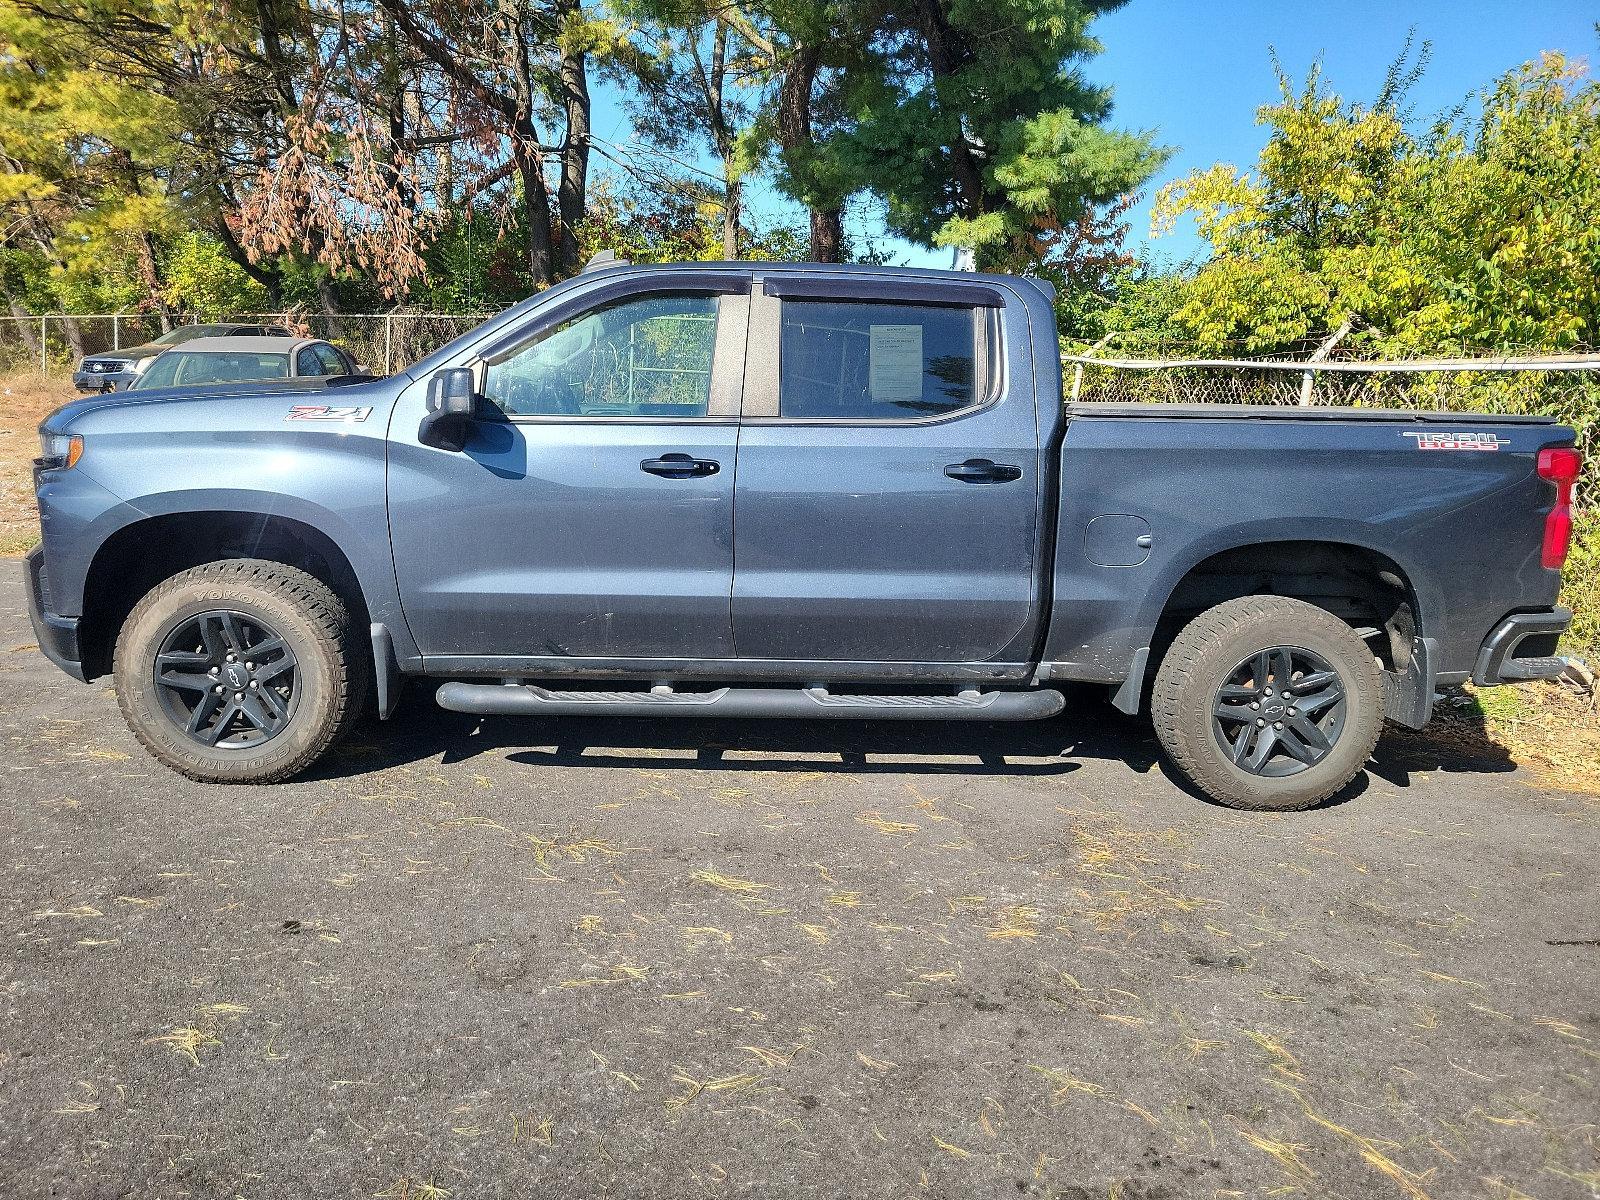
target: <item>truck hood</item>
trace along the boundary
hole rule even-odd
[[[389,399],[389,389],[379,386],[385,382],[383,378],[357,379],[347,383],[332,383],[326,378],[270,382],[251,382],[195,387],[122,391],[84,397],[71,401],[50,413],[40,425],[41,432],[69,433],[74,425],[92,414],[104,415],[113,410],[132,410],[178,402],[205,407],[213,405],[237,407],[281,400],[284,409],[312,401],[343,405],[375,405]]]

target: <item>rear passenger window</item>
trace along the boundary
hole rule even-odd
[[[302,377],[315,377],[324,374],[322,367],[312,347],[304,347],[297,353],[296,362],[296,373]]]
[[[314,349],[322,368],[322,373],[331,376],[341,376],[349,373],[346,363],[340,352],[330,345],[326,344],[318,344]]]
[[[980,399],[981,313],[970,307],[861,301],[784,300],[781,309],[779,408],[781,418],[906,419],[940,415],[971,406]]]

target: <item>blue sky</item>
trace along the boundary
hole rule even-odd
[[[1432,62],[1411,97],[1419,118],[1449,109],[1508,69],[1552,48],[1597,62],[1600,49],[1594,26],[1600,12],[1592,0],[1351,0],[1339,5],[1276,0],[1234,0],[1226,5],[1189,0],[1134,0],[1098,21],[1093,29],[1106,51],[1086,66],[1088,77],[1115,89],[1114,125],[1152,131],[1161,144],[1175,148],[1169,163],[1152,181],[1134,215],[1128,244],[1165,261],[1180,261],[1197,253],[1201,245],[1187,227],[1152,242],[1149,238],[1149,199],[1163,182],[1219,161],[1251,164],[1265,139],[1255,122],[1255,109],[1277,96],[1268,50],[1274,46],[1291,77],[1300,78],[1320,54],[1327,80],[1346,99],[1371,100],[1411,26],[1432,45]],[[597,96],[595,133],[614,142],[628,139],[626,118],[609,88]],[[803,214],[759,183],[751,200],[758,218],[803,221]],[[949,266],[951,254],[895,243],[896,259],[914,265]],[[852,218],[862,231],[881,235],[881,225],[866,211]]]

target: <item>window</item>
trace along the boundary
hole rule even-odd
[[[296,374],[302,377],[319,376],[325,373],[321,363],[315,351],[315,347],[307,346],[298,351],[296,357]]]
[[[509,416],[607,416],[665,418],[704,417],[708,411],[719,297],[707,295],[652,294],[633,297],[586,313],[543,333],[489,363],[484,388],[485,395]]]
[[[160,355],[137,383],[139,390],[166,387],[195,386],[288,378],[288,357],[282,354],[239,352],[206,353],[171,350]]]
[[[852,419],[904,419],[939,415],[968,407],[979,400],[978,382],[980,311],[961,306],[856,301],[784,300],[781,309],[779,412],[782,417]]]
[[[321,364],[321,374],[332,376],[342,376],[350,373],[349,367],[341,353],[330,344],[322,343],[313,347],[314,352]]]

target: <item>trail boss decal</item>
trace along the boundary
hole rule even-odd
[[[1405,431],[1402,436],[1415,439],[1415,449],[1429,451],[1496,451],[1509,442],[1490,432],[1465,431]]]
[[[286,421],[365,422],[373,411],[372,406],[360,406],[297,405],[290,408],[285,418]]]

